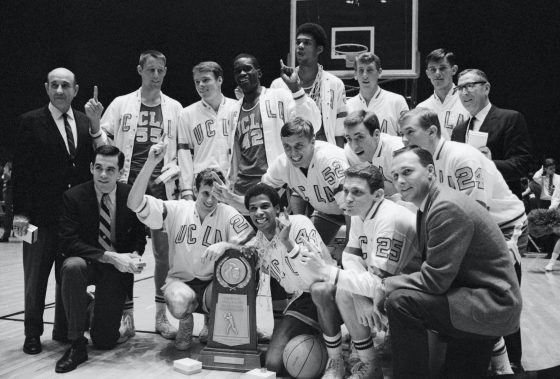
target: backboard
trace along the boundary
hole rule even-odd
[[[417,43],[418,31],[418,0],[291,0],[291,19],[290,64],[295,67],[295,43],[297,26],[306,22],[312,22],[320,24],[326,31],[329,44],[327,51],[323,52],[320,59],[324,69],[344,79],[352,78],[353,74],[353,61],[352,56],[365,51],[371,51],[380,57],[383,71],[381,77],[387,79],[408,79],[419,78],[419,68]]]

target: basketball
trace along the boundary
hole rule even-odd
[[[328,359],[326,347],[321,337],[309,335],[298,335],[290,340],[284,349],[283,358],[284,365],[288,373],[293,377],[299,379],[311,379],[321,377],[324,371]]]

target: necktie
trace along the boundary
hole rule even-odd
[[[553,192],[554,192],[553,177],[554,176],[549,176],[548,179],[548,191],[550,196],[552,196]]]
[[[73,161],[76,153],[76,149],[73,135],[71,127],[68,121],[68,116],[66,113],[62,115],[64,122],[65,129],[67,138],[69,153],[70,156]]]
[[[99,234],[98,241],[102,248],[108,251],[113,251],[110,235],[111,237],[111,220],[110,211],[108,206],[109,196],[108,194],[103,194],[100,204],[100,211]]]
[[[419,210],[417,211],[416,228],[418,240],[418,246],[421,253],[422,258],[422,262],[426,260],[426,239],[424,234],[423,221],[423,212]]]
[[[469,120],[468,125],[468,130],[473,130],[474,128],[474,123],[476,120],[476,118],[475,117],[471,117]]]

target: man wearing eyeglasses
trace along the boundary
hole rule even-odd
[[[488,158],[492,159],[503,176],[512,192],[520,198],[522,193],[520,179],[528,174],[529,166],[532,160],[530,140],[526,123],[524,116],[517,111],[502,109],[491,104],[489,100],[490,84],[485,73],[477,69],[466,69],[459,74],[457,89],[461,102],[470,114],[470,118],[453,130],[452,137],[453,141],[463,142],[468,141],[468,135],[470,131],[488,133],[486,145],[479,148]]]
[[[453,82],[453,78],[456,74],[458,70],[454,53],[443,48],[439,48],[429,53],[426,58],[426,74],[434,88],[434,93],[427,99],[417,105],[418,108],[427,108],[437,113],[441,128],[443,138],[448,139],[454,128],[462,123],[470,117],[468,112],[461,103],[457,89]]]

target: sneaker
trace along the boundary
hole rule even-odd
[[[343,379],[345,371],[344,362],[342,357],[333,359],[329,357],[324,374],[321,379]]]
[[[208,332],[209,334],[208,327],[208,321],[209,317],[206,315],[204,315],[204,324],[199,334],[199,342],[203,343],[207,343],[208,339]]]
[[[161,336],[167,339],[175,339],[177,334],[177,328],[170,323],[167,318],[165,310],[156,314],[156,323],[155,328],[157,333],[161,334]]]
[[[131,313],[124,313],[121,321],[121,325],[119,329],[120,336],[116,343],[123,343],[135,335],[135,330],[133,314]]]
[[[360,379],[364,378],[369,379],[379,378],[383,378],[382,369],[375,366],[373,361],[365,363],[361,361],[354,366],[353,366],[351,370],[352,374],[348,379]]]
[[[182,351],[187,350],[192,346],[192,335],[194,324],[194,319],[192,313],[185,318],[180,320],[179,324],[179,328],[175,338],[175,348]]]
[[[545,266],[545,271],[553,271],[553,267],[555,265],[552,263],[550,263]]]

